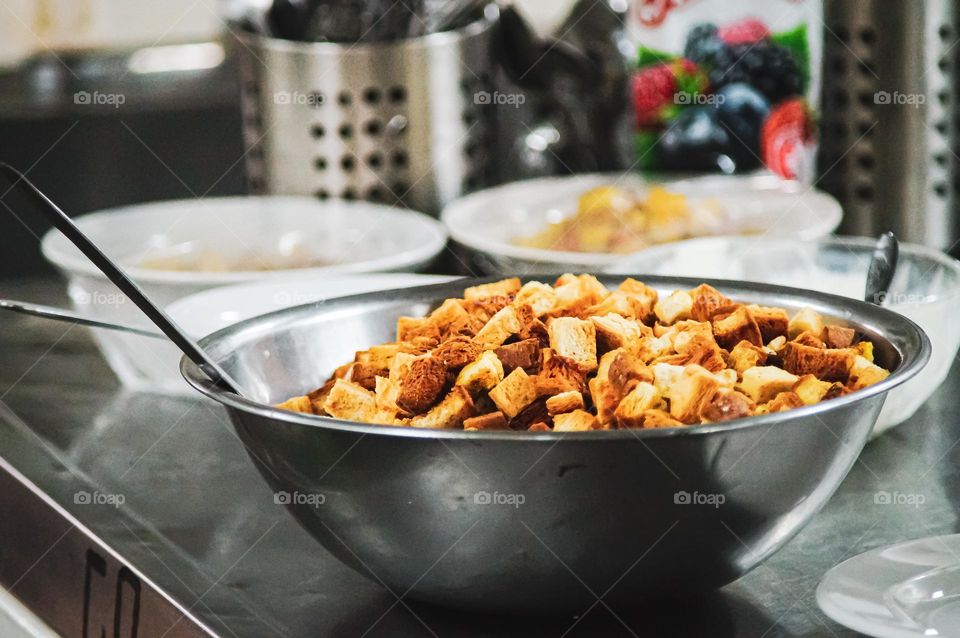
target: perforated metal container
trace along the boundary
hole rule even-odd
[[[953,248],[960,235],[960,202],[958,198],[958,128],[960,113],[957,109],[956,67],[960,59],[960,25],[957,3],[946,0],[927,0],[923,2],[891,2],[887,0],[829,0],[825,1],[824,58],[820,157],[821,186],[840,200],[845,210],[845,232],[871,235],[891,228],[903,239],[943,249]]]
[[[241,62],[244,126],[247,148],[247,172],[251,192],[309,195],[399,203],[434,214],[448,201],[491,182],[495,131],[495,105],[490,50],[491,23],[483,19],[462,29],[389,43],[363,44],[306,43],[243,35],[239,52]]]

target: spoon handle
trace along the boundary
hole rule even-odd
[[[79,313],[56,307],[13,300],[0,299],[0,309],[31,316],[39,317],[56,321],[98,328],[104,328],[153,338],[166,339],[165,335],[157,331],[141,328],[133,325],[116,322],[109,322],[84,315]]]
[[[222,368],[207,355],[182,329],[145,295],[138,285],[85,235],[64,212],[21,173],[6,163],[0,163],[0,171],[9,181],[12,187],[16,188],[37,205],[48,221],[61,232],[167,336],[172,342],[218,386],[240,395],[237,385]]]
[[[888,231],[879,236],[868,268],[865,291],[865,301],[881,306],[884,298],[888,292],[896,270],[898,260],[899,248],[898,241],[894,233]]]

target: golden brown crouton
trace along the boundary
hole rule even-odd
[[[874,350],[873,343],[869,341],[861,341],[855,345],[855,349],[858,351],[859,355],[871,362],[874,362]]]
[[[625,293],[636,301],[643,310],[643,315],[636,317],[641,320],[645,320],[654,314],[654,307],[658,300],[658,294],[656,290],[637,280],[632,278],[627,278],[618,286],[618,291]]]
[[[428,318],[438,329],[441,335],[445,334],[450,327],[455,323],[471,316],[465,309],[459,299],[447,299],[437,308],[431,312]]]
[[[332,388],[323,406],[326,413],[333,417],[347,420],[365,422],[373,422],[378,410],[374,393],[352,382],[342,379],[338,379]]]
[[[823,330],[821,336],[827,347],[837,349],[848,348],[853,346],[856,334],[855,330],[848,327],[836,325],[826,325]]]
[[[425,414],[413,417],[408,423],[413,427],[437,429],[444,428],[462,428],[462,422],[474,414],[474,404],[467,390],[459,386],[454,386],[450,392],[436,405]]]
[[[788,329],[788,336],[791,340],[806,330],[816,335],[820,335],[823,331],[824,327],[824,322],[822,316],[814,310],[807,308],[802,308],[789,320]]]
[[[386,370],[378,368],[362,363],[353,363],[348,370],[347,373],[343,378],[353,382],[369,390],[373,390],[375,386],[375,380],[378,375],[384,374]]]
[[[818,336],[808,331],[804,331],[792,339],[792,342],[795,343],[816,348],[825,348],[826,346],[825,342]]]
[[[505,372],[509,374],[514,368],[520,367],[530,374],[536,374],[539,370],[542,358],[540,342],[536,337],[501,346],[493,351],[502,364]]]
[[[594,416],[583,410],[574,410],[576,411],[556,415],[554,418],[554,424],[553,431],[558,432],[569,432],[586,431],[599,429],[599,424]]]
[[[459,336],[472,337],[476,335],[484,326],[486,319],[482,319],[474,314],[468,314],[453,320],[445,329],[441,336],[441,340],[448,340]]]
[[[492,297],[509,297],[515,295],[521,288],[520,278],[514,277],[494,282],[488,283],[466,288],[464,292],[464,299],[474,301],[488,299]]]
[[[411,414],[421,413],[431,406],[439,397],[446,383],[446,366],[442,361],[428,354],[416,357],[410,361],[399,370],[395,380],[399,386],[399,393],[396,402],[401,409]]]
[[[595,370],[598,364],[597,357],[596,330],[592,322],[571,317],[560,317],[551,319],[547,326],[550,339],[550,347],[558,354],[569,358],[575,361],[586,370]]]
[[[732,311],[736,304],[713,287],[707,284],[702,284],[689,292],[693,302],[691,310],[691,316],[694,320],[702,322],[711,321],[716,313],[723,311]]]
[[[296,412],[310,414],[314,413],[312,402],[308,396],[298,396],[287,400],[274,406],[275,408]]]
[[[767,353],[761,348],[747,341],[741,341],[730,351],[730,362],[732,367],[738,374],[742,374],[747,369],[757,366],[763,366],[767,358]]]
[[[781,336],[786,337],[788,333],[789,317],[786,311],[781,308],[775,308],[756,305],[749,305],[748,308],[752,316],[760,329],[763,343],[767,343],[776,338]]]
[[[556,353],[548,348],[543,353],[543,361],[541,369],[536,378],[536,386],[540,395],[551,395],[573,390],[583,392],[586,388],[586,382],[587,372],[573,360]]]
[[[792,409],[806,405],[801,398],[795,393],[790,391],[780,393],[772,400],[766,404],[765,409],[768,413],[778,412]]]
[[[648,382],[653,380],[653,374],[645,364],[626,350],[621,348],[607,353],[602,357],[598,369],[597,376],[589,381],[590,394],[597,412],[598,420],[603,426],[613,421],[614,413],[622,398],[640,381]]]
[[[664,299],[659,300],[654,307],[654,311],[659,321],[664,324],[672,324],[678,321],[690,318],[693,304],[693,301],[689,293],[685,291],[677,290]]]
[[[502,412],[496,411],[464,420],[463,425],[464,430],[470,430],[474,431],[485,430],[509,430],[507,421]]]
[[[665,363],[656,363],[650,367],[654,375],[654,384],[660,394],[669,400],[671,397],[671,391],[674,384],[684,372],[684,367]]]
[[[578,409],[583,410],[585,406],[582,394],[577,391],[567,391],[548,397],[545,402],[546,409],[551,416],[573,411]]]
[[[526,407],[538,397],[537,386],[533,378],[528,375],[522,368],[516,368],[489,392],[489,397],[508,418],[514,418]]]
[[[549,347],[549,333],[545,324],[539,319],[535,319],[523,325],[517,336],[519,340],[537,339],[541,347],[545,348]]]
[[[504,369],[500,361],[492,351],[484,351],[475,361],[465,366],[457,376],[456,385],[464,387],[472,393],[476,393],[493,388],[504,379]]]
[[[527,431],[532,432],[547,432],[552,431],[552,428],[547,424],[543,422],[537,422],[530,425],[527,429]]]
[[[398,353],[402,353],[411,354],[416,356],[427,353],[437,346],[439,341],[433,338],[424,336],[419,336],[410,338],[410,340],[398,343]]]
[[[650,363],[656,359],[674,353],[672,342],[669,336],[656,337],[650,336],[641,338],[635,345],[633,349],[637,356],[646,363]]]
[[[645,412],[643,418],[643,428],[647,429],[656,428],[681,427],[685,424],[675,419],[665,411],[658,409],[652,409]]]
[[[557,297],[557,301],[553,309],[546,314],[547,317],[578,317],[585,314],[586,310],[592,306],[598,304],[606,298],[609,292],[593,275],[562,275],[557,281],[554,291]]]
[[[400,317],[397,322],[397,341],[402,342],[409,341],[416,337],[427,337],[433,339],[439,340],[441,335],[437,326],[428,318]]]
[[[680,357],[677,361],[678,365],[697,364],[713,372],[719,372],[727,367],[725,358],[722,350],[715,340],[707,323],[700,323],[701,328],[694,330],[682,330],[673,337],[673,346]]]
[[[795,342],[788,342],[785,347],[783,353],[783,366],[786,371],[798,375],[812,374],[824,381],[833,381],[846,382],[857,355],[856,350],[851,348],[843,349],[830,349],[813,347]]]
[[[738,388],[758,404],[762,404],[772,400],[778,393],[789,391],[799,379],[797,376],[779,368],[771,366],[756,366],[743,372],[741,381]]]
[[[314,390],[307,394],[308,399],[311,401],[313,413],[319,415],[327,415],[323,407],[326,400],[335,383],[335,379],[331,379],[326,382],[321,387]]]
[[[721,387],[702,410],[700,416],[703,421],[710,423],[718,423],[751,416],[756,407],[753,401],[746,395],[738,391]]]
[[[437,359],[443,362],[448,370],[457,370],[474,361],[483,353],[483,347],[468,337],[464,336],[456,336],[445,341],[432,351],[432,355]]]
[[[618,428],[643,428],[647,410],[658,409],[664,406],[662,398],[654,385],[648,382],[639,382],[620,401],[614,412],[614,419]]]
[[[616,313],[609,313],[601,316],[593,316],[589,319],[595,326],[598,349],[603,352],[623,347],[631,347],[646,335],[652,335],[652,331],[642,323],[634,319],[628,319]]]
[[[400,349],[399,345],[394,343],[374,346],[364,351],[358,352],[355,359],[356,362],[366,364],[375,369],[383,371],[388,370],[394,357]]]
[[[734,347],[741,341],[746,341],[758,346],[763,346],[762,336],[757,323],[746,306],[741,306],[722,319],[717,319],[712,322],[713,333],[718,344],[728,350]]]
[[[851,369],[849,379],[847,385],[851,390],[855,390],[867,387],[876,383],[888,377],[890,372],[876,365],[864,357],[857,356]]]
[[[834,386],[839,384],[819,380],[813,374],[806,374],[801,376],[797,383],[793,386],[792,391],[798,395],[804,404],[809,405],[818,403],[826,398],[831,391],[836,393]]]
[[[707,407],[720,386],[716,378],[700,366],[691,365],[685,367],[683,372],[672,385],[670,395],[670,413],[672,417],[684,423],[690,424],[698,422],[702,411]]]
[[[542,422],[552,426],[553,420],[546,407],[547,397],[540,396],[522,409],[516,416],[509,420],[509,427],[513,430],[525,430],[532,424],[538,422]]]
[[[522,327],[514,307],[506,306],[494,314],[473,339],[486,349],[493,349],[501,345],[511,336],[519,332]]]
[[[378,410],[382,412],[391,412],[395,415],[405,417],[412,415],[400,407],[397,403],[400,393],[400,386],[398,382],[392,379],[386,377],[378,376],[375,381],[375,399]]]
[[[557,297],[556,293],[552,287],[546,284],[538,282],[529,282],[523,285],[517,293],[515,299],[515,304],[528,304],[538,318],[553,309],[557,302]]]

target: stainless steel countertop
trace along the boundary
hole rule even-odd
[[[857,636],[824,617],[814,599],[815,588],[826,569],[862,551],[906,539],[957,532],[956,503],[960,505],[960,409],[960,366],[911,421],[871,442],[831,502],[795,540],[749,575],[705,599],[649,608],[615,609],[616,617],[597,606],[582,619],[578,610],[564,610],[552,619],[477,617],[403,601],[342,565],[314,542],[274,500],[220,409],[206,400],[126,393],[118,385],[85,330],[13,315],[0,317],[0,456],[80,521],[134,567],[215,632],[225,636],[439,636],[559,636],[572,627],[569,636]],[[0,295],[49,303],[64,303],[61,283],[49,280],[0,283]],[[874,495],[882,490],[924,495],[922,506],[874,504]],[[78,489],[125,497],[121,506],[74,503]],[[37,542],[19,562],[42,565],[43,542]],[[11,589],[30,587],[31,574]],[[49,530],[25,530],[38,537],[50,536]],[[14,550],[0,547],[0,564]],[[18,523],[0,518],[0,528]],[[67,574],[62,577],[83,579],[83,574]]]

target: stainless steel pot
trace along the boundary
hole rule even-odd
[[[887,391],[914,375],[929,358],[930,344],[918,326],[898,314],[864,303],[824,294],[757,284],[718,281],[708,282],[735,299],[789,308],[812,307],[835,321],[856,327],[875,343],[877,361],[895,371],[887,379],[864,390],[814,406],[722,424],[669,429],[566,433],[440,431],[366,425],[276,410],[266,405],[315,388],[357,350],[392,339],[398,315],[421,314],[475,282],[465,281],[387,293],[373,293],[289,309],[245,321],[202,340],[203,347],[253,398],[243,399],[214,387],[189,361],[182,364],[183,375],[198,390],[224,405],[260,472],[297,519],[329,552],[398,595],[475,611],[578,613],[602,599],[627,601],[666,596],[685,596],[734,581],[786,543],[827,501],[855,461],[879,413]],[[692,287],[701,281],[662,277],[640,277],[661,291]]]

